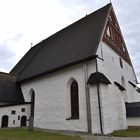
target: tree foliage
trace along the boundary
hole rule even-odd
[[[138,86],[136,90],[138,90],[136,91],[140,93],[140,88]]]

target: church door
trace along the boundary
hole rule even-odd
[[[2,117],[2,119],[1,128],[8,127],[8,121],[9,117],[6,115]]]
[[[22,116],[21,119],[21,127],[25,127],[26,125],[27,117],[26,116]]]

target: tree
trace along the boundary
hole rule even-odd
[[[137,87],[136,91],[137,89],[137,93],[138,91],[140,94],[140,87]]]

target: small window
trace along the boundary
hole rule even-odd
[[[125,81],[124,77],[122,75],[121,82],[123,87],[126,88]]]
[[[120,63],[120,67],[123,68],[123,64],[121,58],[119,59]]]
[[[12,109],[11,114],[16,114],[16,112],[17,111],[13,110]]]
[[[13,124],[15,125],[15,120],[13,120]]]
[[[21,112],[25,112],[25,108],[23,108],[22,107]]]
[[[112,17],[110,16],[109,17],[109,18],[112,22]]]
[[[18,116],[18,120],[20,120],[20,116]]]
[[[108,25],[107,27],[107,31],[106,32],[109,37],[110,37],[110,30]]]
[[[117,22],[116,24],[115,22],[115,26],[118,28]]]
[[[126,51],[123,43],[122,44],[123,52],[125,52]]]

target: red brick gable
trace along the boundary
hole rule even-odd
[[[121,33],[117,20],[113,11],[114,10],[111,10],[109,15],[108,18],[107,24],[105,30],[102,41],[104,42],[110,47],[118,54],[126,61],[131,65],[132,65],[131,62],[126,46]]]

